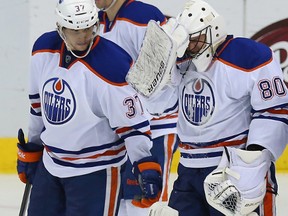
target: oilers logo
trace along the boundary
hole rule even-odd
[[[212,88],[209,82],[206,78],[202,78],[196,77],[184,85],[182,92],[182,110],[185,117],[187,121],[194,125],[199,126],[204,124],[208,122],[214,111],[215,107],[215,100]]]
[[[73,116],[75,112],[76,106],[76,102],[75,97],[70,87],[66,81],[58,78],[52,78],[45,82],[43,86],[42,97],[42,101],[44,114],[48,122],[52,124],[63,124],[70,120]]]

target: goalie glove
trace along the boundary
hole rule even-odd
[[[162,188],[162,174],[161,167],[156,161],[153,157],[147,157],[133,163],[133,172],[141,188],[142,192],[143,193],[141,197],[136,197],[132,200],[132,204],[138,207],[145,208],[149,207],[154,203],[158,201],[161,194]]]
[[[207,176],[204,182],[205,195],[208,203],[213,207],[226,215],[234,215],[238,216],[249,215],[254,215],[253,211],[260,205],[266,193],[266,175],[271,163],[271,153],[265,149],[261,151],[249,151],[233,148],[225,147],[221,161],[218,167]]]
[[[164,88],[164,86],[171,81],[171,73],[176,63],[177,56],[179,57],[184,55],[189,43],[189,36],[185,28],[181,25],[177,23],[176,19],[169,19],[168,23],[161,26],[154,20],[149,21],[143,42],[137,59],[130,69],[126,76],[126,81],[140,94],[147,98]]]
[[[33,182],[33,180],[37,167],[39,161],[42,156],[43,152],[43,146],[41,145],[30,142],[26,143],[24,136],[23,130],[19,128],[18,135],[18,141],[17,145],[18,149],[17,156],[18,154],[17,165],[17,170],[19,178],[23,183],[27,183],[28,181],[31,185]]]
[[[176,54],[177,52],[177,57],[179,57],[179,58],[183,56],[189,44],[189,35],[185,27],[178,23],[176,19],[174,18],[170,18],[166,24],[162,25],[162,29],[169,35],[176,44],[177,49]]]

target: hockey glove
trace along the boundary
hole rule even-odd
[[[218,167],[207,176],[204,182],[204,188],[207,201],[210,205],[226,215],[231,215],[240,216],[257,214],[253,212],[260,204],[262,202],[266,192],[266,181],[265,177],[270,166],[271,162],[271,153],[266,149],[259,151],[252,151],[242,150],[230,147],[225,147],[222,158]]]
[[[177,19],[173,18],[170,18],[167,23],[162,26],[162,28],[173,40],[176,44],[177,45],[177,49],[176,54],[177,52],[177,57],[182,58],[189,44],[189,35],[185,27],[178,23]]]
[[[30,142],[26,143],[22,129],[19,129],[18,134],[18,141],[17,145],[18,149],[17,170],[19,178],[23,183],[27,183],[28,181],[31,185],[33,182],[33,180],[37,167],[39,161],[42,156],[43,150],[43,146],[41,145]]]
[[[132,204],[138,207],[145,208],[149,207],[154,203],[158,201],[162,190],[162,174],[161,167],[156,161],[153,157],[147,157],[133,163],[133,171],[136,178],[137,179],[143,193],[141,197],[135,197],[132,202]]]

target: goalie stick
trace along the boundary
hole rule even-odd
[[[19,216],[25,216],[27,206],[32,185],[28,182],[29,183],[26,183],[23,196],[22,198],[21,205],[20,209]]]
[[[171,74],[171,69],[175,63],[176,59],[176,55],[177,45],[169,35],[152,19],[148,24],[147,29],[142,45],[139,55],[137,59],[130,69],[126,77],[126,81],[139,93],[145,97],[149,97],[155,92],[160,89],[170,80]]]

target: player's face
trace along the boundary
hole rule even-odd
[[[99,9],[104,8],[108,8],[112,2],[114,0],[95,0],[95,1],[97,8],[101,8]]]
[[[66,42],[73,51],[85,51],[88,47],[89,46],[91,41],[93,38],[93,26],[92,26],[89,28],[79,30],[75,30],[66,28],[63,28],[63,32],[65,36]]]
[[[190,41],[188,46],[187,51],[188,52],[192,54],[197,54],[202,49],[204,44],[205,44],[206,39],[206,35],[204,34],[202,34],[202,35],[194,37],[190,37]]]

